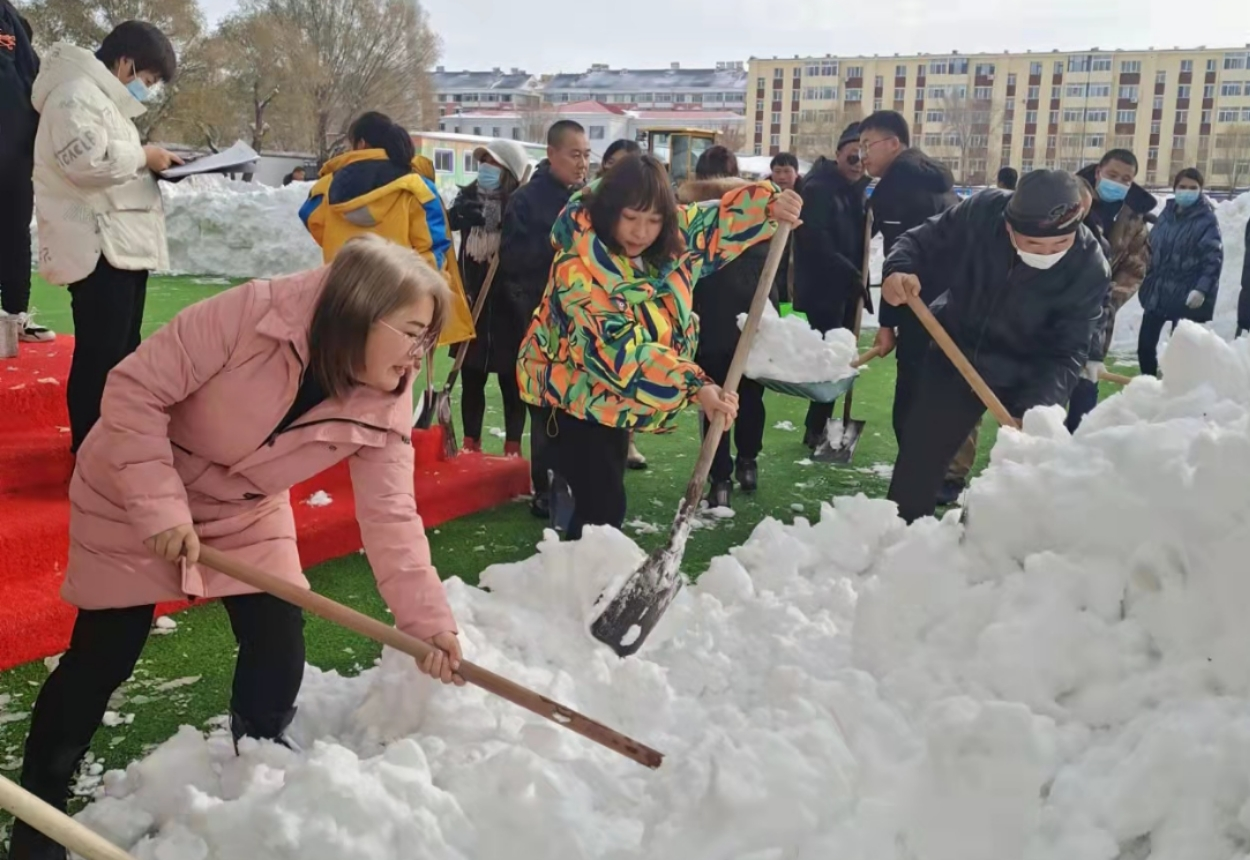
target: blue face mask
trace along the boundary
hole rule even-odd
[[[1175,191],[1174,198],[1179,208],[1184,208],[1197,203],[1201,195],[1201,189],[1180,189]]]
[[[1124,200],[1128,193],[1130,186],[1121,184],[1106,178],[1100,178],[1097,187],[1097,191],[1100,199],[1107,202],[1120,202]]]
[[[134,76],[133,80],[126,84],[126,88],[137,101],[144,103],[150,98],[151,92],[149,88],[146,84],[137,74],[136,70],[132,61],[132,73]]]
[[[497,190],[500,186],[502,170],[497,166],[489,164],[481,164],[478,169],[477,182],[480,188],[489,191]]]

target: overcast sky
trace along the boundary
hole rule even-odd
[[[781,0],[771,7],[785,12],[765,12],[765,0],[480,0],[422,0],[443,43],[443,66],[456,69],[518,66],[534,73],[583,71],[596,62],[634,69],[664,67],[676,60],[688,67],[712,66],[717,60],[747,60],[750,56],[835,55],[1001,51],[1102,48],[1239,47],[1250,42],[1250,0]],[[212,20],[234,7],[234,0],[201,0]]]

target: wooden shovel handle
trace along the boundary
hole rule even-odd
[[[136,860],[132,855],[5,777],[0,777],[0,806],[36,830],[78,855],[91,860]]]
[[[246,584],[271,594],[327,620],[421,660],[436,649],[425,642],[330,599],[241,562],[218,550],[202,546],[198,562]],[[466,681],[650,768],[658,768],[662,762],[662,754],[550,699],[463,659],[457,672]]]
[[[474,303],[471,314],[475,330],[485,303],[499,267],[499,256],[497,252],[492,258],[485,278]],[[468,349],[473,339],[462,342],[458,345],[453,365],[449,373],[443,389],[444,393],[450,392],[454,387],[459,373],[467,356]]]
[[[882,348],[878,346],[874,346],[860,355],[849,364],[853,369],[857,369],[882,356]]]
[[[769,295],[793,228],[789,223],[781,223],[771,241],[768,255],[730,365],[722,390],[729,393],[736,393],[744,372],[748,356],[766,306],[769,300]],[[695,509],[701,499],[714,457],[725,428],[725,422],[722,414],[718,413],[712,419],[705,435],[697,462],[685,495],[685,504],[688,509]]]
[[[1132,381],[1130,377],[1104,370],[1099,373],[1099,379],[1123,386],[1128,384]]]
[[[874,217],[871,207],[866,207],[863,242],[863,256],[861,262],[861,290],[858,296],[853,332],[857,349],[860,338],[864,308],[870,293],[870,264]],[[843,396],[843,427],[849,426],[851,419],[853,396],[853,387]],[[881,349],[874,347],[852,362],[851,367],[856,369],[881,355]]]
[[[919,296],[908,296],[908,306],[946,356],[958,370],[989,411],[994,415],[1000,425],[1019,429],[1019,424],[1010,414],[994,392],[985,382],[979,373],[967,359]]]

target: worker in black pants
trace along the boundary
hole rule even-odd
[[[548,420],[554,422],[557,442],[550,447],[558,482],[564,480],[572,497],[572,515],[566,526],[566,537],[571,540],[579,540],[585,526],[607,524],[620,528],[626,516],[627,502],[624,481],[630,429],[579,419],[560,409],[546,408],[544,412]],[[552,498],[552,515],[559,518],[564,503],[560,498]],[[562,491],[557,482],[552,489],[553,495]]]
[[[949,286],[930,306],[935,317],[1013,416],[1019,417],[1032,407],[1066,403],[1079,379],[1111,285],[1111,273],[1096,237],[1081,224],[1083,213],[1077,179],[1067,172],[1040,170],[1025,175],[1014,193],[986,190],[900,237],[885,263],[882,300],[897,308],[920,296],[925,279],[939,279]],[[983,404],[931,340],[922,356],[912,404],[906,416],[888,498],[898,505],[900,515],[908,522],[933,514],[947,466],[985,411]]]

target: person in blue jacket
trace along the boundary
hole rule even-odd
[[[1223,259],[1223,250],[1218,221],[1212,206],[1203,193],[1204,178],[1196,168],[1186,168],[1178,173],[1174,182],[1174,198],[1168,201],[1150,236],[1151,261],[1138,296],[1144,311],[1138,342],[1138,357],[1142,374],[1158,375],[1158,343],[1165,324],[1175,325],[1182,318],[1208,323],[1213,317]]]

